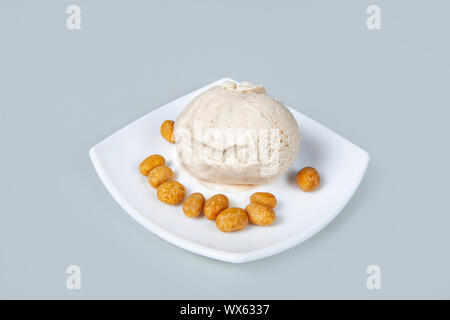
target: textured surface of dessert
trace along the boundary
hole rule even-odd
[[[219,86],[215,86],[193,99],[175,121],[175,135],[177,154],[180,164],[192,175],[201,181],[226,185],[255,185],[270,182],[284,173],[293,163],[298,152],[301,138],[299,128],[295,119],[289,110],[279,100],[266,96],[264,86],[244,82],[239,85],[232,82],[226,82]]]

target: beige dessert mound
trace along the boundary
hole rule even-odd
[[[231,82],[227,82],[220,86],[215,86],[193,99],[175,121],[175,140],[178,159],[183,168],[200,181],[226,185],[255,185],[269,182],[277,178],[289,169],[294,162],[298,151],[301,138],[299,128],[291,112],[281,102],[266,95],[264,87],[245,82],[239,85]]]

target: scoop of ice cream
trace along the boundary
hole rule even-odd
[[[180,164],[192,175],[201,181],[218,184],[233,185],[250,185],[266,183],[275,179],[284,173],[293,163],[298,152],[301,137],[297,123],[290,111],[279,100],[268,97],[263,86],[256,86],[245,81],[239,85],[232,82],[226,82],[221,86],[215,86],[193,99],[175,121],[175,136],[177,153]]]

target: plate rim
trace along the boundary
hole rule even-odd
[[[153,233],[163,239],[179,247],[194,253],[214,259],[226,262],[237,263],[242,263],[261,259],[287,250],[307,240],[319,232],[329,224],[345,207],[359,188],[369,164],[370,160],[370,156],[368,152],[339,134],[297,110],[287,106],[289,109],[299,113],[317,125],[343,140],[361,153],[362,163],[359,169],[358,178],[357,182],[352,186],[353,190],[337,209],[324,221],[307,232],[299,236],[295,236],[266,247],[239,253],[208,247],[180,237],[150,221],[129,202],[113,184],[104,170],[97,154],[98,148],[111,138],[136,122],[159,109],[164,107],[168,104],[209,87],[217,83],[228,81],[236,81],[229,78],[225,77],[175,99],[147,113],[111,134],[90,148],[89,155],[94,168],[103,184],[111,195],[122,208],[124,210],[139,223]]]

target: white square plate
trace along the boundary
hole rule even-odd
[[[103,183],[122,208],[141,224],[160,237],[176,245],[192,252],[212,258],[229,262],[240,263],[259,259],[278,253],[294,246],[309,238],[323,228],[343,209],[357,189],[366,170],[369,160],[368,153],[320,124],[297,111],[290,108],[299,125],[303,138],[298,156],[294,165],[286,174],[273,183],[243,192],[223,192],[230,198],[230,207],[245,207],[249,202],[249,196],[255,191],[264,191],[274,193],[278,199],[278,205],[275,209],[277,217],[273,225],[266,227],[249,225],[242,231],[230,233],[222,233],[216,228],[215,223],[204,218],[189,219],[183,214],[181,206],[170,206],[159,201],[156,196],[156,192],[138,170],[140,162],[150,154],[162,154],[175,173],[176,179],[185,185],[187,193],[200,192],[207,198],[219,192],[205,187],[177,168],[175,146],[161,138],[159,129],[162,122],[168,119],[175,120],[178,115],[193,98],[211,87],[232,79],[222,79],[167,104],[149,113],[125,127],[91,148],[90,156],[94,166]],[[304,166],[314,166],[321,175],[321,185],[318,190],[308,193],[302,192],[295,183],[295,174]]]

